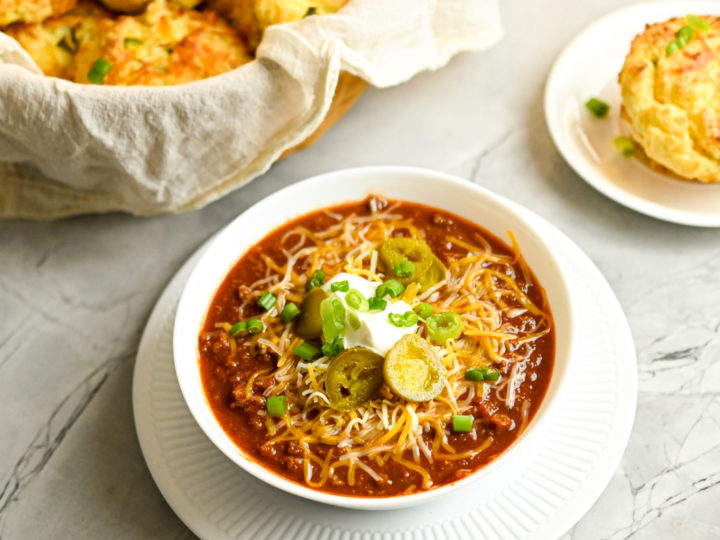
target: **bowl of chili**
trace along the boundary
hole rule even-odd
[[[273,194],[242,213],[219,234],[199,260],[182,293],[175,321],[173,345],[176,374],[188,407],[205,434],[229,459],[257,478],[284,491],[319,502],[356,509],[386,509],[419,504],[512,467],[521,454],[528,454],[550,416],[565,381],[574,342],[573,310],[567,277],[555,252],[512,203],[462,179],[433,171],[403,167],[370,167],[333,172],[305,180]],[[510,246],[499,239],[508,233]]]

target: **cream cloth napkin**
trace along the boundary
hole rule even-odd
[[[43,76],[15,40],[0,32],[0,216],[48,219],[76,214],[119,210],[142,215],[164,212],[177,212],[205,205],[264,173],[284,151],[306,139],[322,121],[330,106],[341,69],[359,76],[378,88],[396,85],[422,71],[440,68],[458,51],[486,49],[497,42],[502,34],[497,0],[353,0],[337,14],[309,17],[292,24],[271,26],[266,30],[255,60],[235,70],[210,79],[172,87],[109,87],[79,84]]]

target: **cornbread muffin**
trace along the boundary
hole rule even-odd
[[[320,15],[334,13],[347,4],[348,0],[255,0],[255,11],[261,30],[264,30],[267,26],[291,22],[299,20],[308,15]]]
[[[76,4],[76,0],[0,0],[0,29],[11,24],[19,22],[33,23],[42,21],[50,17],[56,17],[65,13],[73,8]]]
[[[59,77],[78,82],[90,82],[111,85],[142,85],[153,86],[182,84],[222,73],[249,62],[251,58],[237,32],[215,13],[187,10],[164,0],[154,0],[141,15],[114,17],[96,4],[85,2],[64,16],[47,20],[42,23],[12,25],[6,32],[19,41],[46,75]],[[97,61],[104,70],[93,69]]]
[[[254,51],[261,40],[262,32],[259,26],[254,10],[255,0],[207,0],[205,4],[208,10],[216,12],[225,18],[240,34],[243,38],[249,50]]]
[[[73,10],[61,17],[49,19],[42,23],[27,24],[23,23],[13,25],[4,31],[15,38],[30,55],[45,75],[73,80],[75,75],[75,56],[82,44],[96,40],[99,33],[99,24],[101,19],[109,17],[107,12],[95,4],[86,1],[81,3]]]
[[[142,12],[150,2],[150,0],[100,0],[103,5],[109,10],[120,13],[135,14]],[[203,0],[172,0],[173,3],[180,7],[187,9],[191,9],[197,6]]]
[[[675,173],[681,178],[708,183],[720,181],[720,18],[712,16],[700,17],[688,16],[650,25],[634,39],[619,77],[622,96],[622,115],[630,126],[632,138],[640,145],[651,160]]]
[[[259,43],[265,28],[271,25],[293,22],[301,19],[309,15],[318,15],[334,13],[347,4],[349,0],[208,0],[206,4],[208,9],[215,11],[226,17],[237,30],[245,37],[248,47],[253,51]]]
[[[237,33],[215,13],[185,10],[163,0],[154,0],[140,16],[119,16],[117,20],[105,19],[100,22],[100,39],[87,41],[79,48],[75,63],[75,74],[73,78],[76,82],[93,82],[91,71],[96,62],[101,61],[109,68],[102,81],[105,85],[142,85],[153,86],[181,84],[223,73],[249,62],[251,58]]]

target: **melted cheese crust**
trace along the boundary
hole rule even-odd
[[[31,23],[40,22],[50,17],[57,17],[72,9],[76,4],[76,0],[0,0],[0,28],[11,24],[20,22]]]

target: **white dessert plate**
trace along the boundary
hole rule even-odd
[[[393,539],[444,538],[554,538],[566,532],[590,508],[606,486],[618,464],[626,446],[634,419],[637,391],[637,373],[635,351],[627,321],[609,285],[591,261],[566,236],[540,218],[519,207],[549,241],[571,277],[573,304],[579,307],[576,354],[549,425],[529,450],[506,462],[495,474],[426,504],[398,510],[369,512],[335,507],[299,498],[274,488],[243,471],[215,447],[194,420],[182,396],[173,365],[173,323],[178,300],[191,271],[204,247],[183,266],[162,294],[148,322],[137,355],[133,385],[133,407],[139,441],[151,474],[169,505],[193,532],[202,538]]]
[[[594,188],[617,202],[644,214],[666,221],[700,227],[720,227],[720,184],[704,184],[680,180],[652,169],[638,157],[624,158],[614,145],[613,138],[630,132],[620,117],[621,101],[618,77],[633,38],[644,30],[646,24],[664,21],[674,16],[720,14],[720,1],[662,1],[632,5],[606,15],[589,26],[574,38],[559,55],[552,68],[546,85],[544,105],[547,125],[557,148],[571,167]],[[586,109],[585,104],[590,97],[597,97],[612,107],[607,117],[599,120]]]

